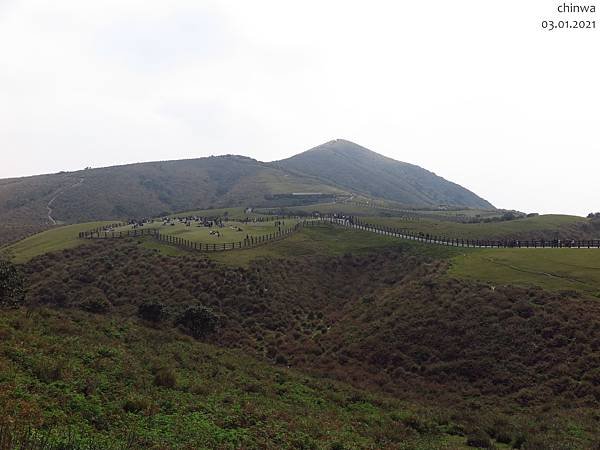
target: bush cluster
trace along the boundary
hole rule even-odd
[[[500,402],[518,407],[537,408],[545,405],[600,406],[600,303],[573,293],[551,293],[538,289],[487,286],[473,282],[448,279],[444,275],[445,263],[390,250],[376,255],[346,255],[335,257],[308,257],[258,261],[245,268],[225,267],[200,257],[172,258],[149,252],[131,242],[102,242],[34,259],[28,265],[28,302],[101,311],[103,297],[111,306],[103,313],[136,316],[159,327],[179,327],[191,336],[244,351],[282,365],[297,367],[366,387],[401,394],[410,391],[439,402],[462,403],[465,396],[480,398],[491,405]],[[95,292],[93,306],[82,300]]]

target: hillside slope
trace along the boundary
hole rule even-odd
[[[2,368],[0,400],[3,416],[0,420],[0,448],[36,450],[209,449],[398,449],[415,448],[464,449],[465,437],[445,434],[446,423],[433,422],[429,429],[417,430],[415,424],[429,423],[426,411],[407,403],[357,390],[343,384],[306,376],[300,372],[270,365],[244,355],[197,342],[179,333],[145,326],[143,322],[70,310],[37,309],[28,313],[23,309],[2,310],[0,318],[0,364]],[[28,443],[19,446],[13,439]]]
[[[238,156],[221,156],[188,160],[145,163],[92,170],[85,174],[85,181],[81,187],[67,192],[58,199],[55,207],[57,215],[65,220],[91,220],[100,218],[149,216],[198,208],[256,205],[266,204],[270,195],[317,190],[324,193],[344,193],[339,189],[327,186],[309,177],[292,175],[249,158]]]
[[[7,180],[0,181],[0,219],[4,222],[5,217],[17,217],[23,222],[52,224],[47,215],[47,203],[56,196],[51,205],[53,218],[62,222],[77,222],[90,220],[150,216],[155,216],[164,213],[195,209],[224,206],[237,206],[269,204],[270,196],[298,192],[320,192],[326,194],[344,194],[343,190],[322,183],[309,176],[294,175],[249,158],[229,155],[188,160],[143,163]]]
[[[442,204],[464,207],[493,208],[489,203],[467,190],[419,167],[390,159],[347,141],[336,140],[289,159],[273,163],[263,163],[247,157],[230,155],[184,160],[142,163],[20,178],[0,180],[0,245],[19,239],[55,224],[152,216],[188,210],[224,207],[257,206],[294,206],[322,201],[333,201],[333,196],[347,197],[352,193],[393,200],[409,207],[437,207]],[[307,196],[292,195],[298,193],[322,194]]]
[[[165,331],[177,328],[208,343],[234,349],[281,366],[288,366],[311,375],[345,382],[359,388],[447,411],[467,428],[482,428],[506,442],[516,442],[519,432],[535,435],[535,441],[522,448],[589,449],[598,438],[597,411],[600,395],[598,360],[600,306],[596,299],[573,292],[552,293],[539,289],[489,285],[446,278],[446,262],[409,254],[401,249],[362,255],[320,256],[257,260],[246,268],[227,267],[199,257],[167,257],[148,250],[136,241],[101,241],[33,259],[22,268],[27,277],[27,302],[32,310],[50,306],[60,310],[87,310],[102,316],[131,320],[140,317]],[[187,312],[204,311],[198,322]],[[575,422],[578,428],[576,436],[569,431]]]
[[[468,190],[418,166],[394,160],[383,156],[349,141],[336,139],[290,158],[272,163],[276,167],[315,176],[324,181],[358,193],[367,194],[371,196],[395,201],[407,206],[416,207],[436,207],[446,205],[488,209],[494,208],[490,203]]]
[[[0,180],[0,246],[8,242],[20,239],[43,230],[51,225],[48,215],[47,205],[58,193],[72,185],[75,178],[69,174],[44,175],[32,177],[6,179]]]

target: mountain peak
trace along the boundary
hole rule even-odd
[[[358,148],[368,150],[364,147],[351,141],[345,139],[337,138],[324,143],[312,148],[313,149],[307,150],[310,151],[315,150],[319,150],[331,148],[338,148],[342,149],[347,148]]]
[[[308,174],[327,183],[364,195],[391,200],[409,207],[439,207],[440,205],[476,208],[494,208],[491,204],[465,188],[444,179],[418,166],[386,157],[351,141],[343,139],[334,139],[290,158],[273,163],[278,167],[298,173]]]

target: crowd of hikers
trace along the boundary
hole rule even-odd
[[[229,219],[228,215],[220,216],[203,216],[192,215],[188,216],[164,216],[156,219],[154,218],[129,219],[126,224],[135,230],[150,224],[161,223],[161,226],[170,226],[183,225],[187,227],[197,227],[210,228],[209,235],[220,238],[222,234],[222,229],[226,227],[226,223]],[[236,232],[242,232],[245,230],[237,224],[260,223],[270,221],[269,218],[259,217],[243,217],[245,218],[230,220],[237,223],[229,226],[230,229]],[[285,220],[281,219],[272,220],[275,227],[280,231],[285,224]],[[111,232],[115,230],[115,225],[103,227],[103,231]],[[249,235],[246,235],[246,239],[250,239]]]

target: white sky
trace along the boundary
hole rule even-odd
[[[346,138],[395,159],[418,164],[470,189],[500,207],[530,211],[586,214],[600,208],[600,111],[600,15],[564,17],[597,20],[597,30],[541,31],[542,18],[560,19],[557,0],[364,1],[210,0],[0,0],[0,178],[152,160],[176,159],[229,153],[242,154],[266,161],[287,157],[334,138]]]

